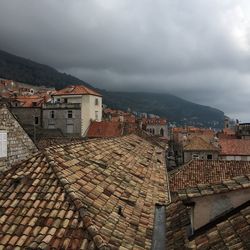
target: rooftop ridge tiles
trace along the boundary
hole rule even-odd
[[[107,140],[108,141],[116,139],[116,138],[112,138],[108,137],[106,138],[82,138],[82,140],[77,141],[73,141],[65,143],[58,144],[54,145],[52,145],[46,148],[47,149],[53,149],[64,148],[68,146],[75,145],[79,145],[83,143],[92,142]],[[117,138],[128,137],[132,135],[133,135],[137,136],[141,138],[141,137],[135,134],[131,134],[129,135],[124,135],[117,137]],[[153,143],[148,142],[151,144]]]
[[[87,213],[85,204],[80,200],[75,192],[70,186],[68,180],[63,176],[55,163],[54,159],[53,158],[49,153],[47,149],[46,149],[44,153],[49,165],[50,165],[59,182],[63,187],[66,193],[73,202],[73,203],[77,209],[81,218],[82,218],[83,223],[85,226],[87,231],[92,238],[94,243],[98,249],[103,250],[110,250],[111,248],[109,244],[104,240],[102,236],[98,231],[89,214]]]

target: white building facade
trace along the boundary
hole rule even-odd
[[[56,104],[60,103],[69,104],[80,104],[81,115],[80,120],[80,133],[82,137],[86,136],[86,134],[90,125],[91,121],[98,121],[98,122],[102,121],[102,96],[98,93],[84,86],[78,85],[76,86],[70,86],[58,91],[54,94],[52,96],[52,103]]]

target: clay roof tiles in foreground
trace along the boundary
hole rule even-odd
[[[190,188],[199,185],[205,184],[205,185],[222,183],[227,180],[231,179],[235,177],[249,175],[250,173],[250,162],[244,161],[231,161],[209,160],[207,161],[203,160],[192,160],[192,161],[171,172],[169,181],[170,183],[170,189],[172,193],[178,190]]]
[[[53,96],[68,95],[89,95],[100,96],[102,95],[93,90],[85,86],[81,85],[73,85],[71,86],[66,87],[63,89],[59,90],[54,93],[53,92]]]
[[[61,182],[58,178],[53,169],[49,165],[44,155],[39,153],[23,163],[16,168],[0,175],[0,249],[14,249],[15,246],[19,249],[44,249],[49,246],[52,249],[88,249],[89,246],[95,247],[94,241],[88,231],[84,222],[85,218],[81,216],[80,211],[77,210],[73,200],[65,191]]]
[[[149,143],[135,135],[131,135],[112,139],[92,140],[84,142],[71,143],[48,148],[45,153],[46,158],[41,154],[34,157],[14,170],[3,175],[0,184],[0,200],[1,204],[0,217],[0,248],[16,246],[22,248],[34,246],[36,250],[39,246],[60,249],[110,249],[119,249],[150,249],[152,240],[155,203],[165,204],[169,201],[163,150]]]

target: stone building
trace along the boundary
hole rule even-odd
[[[28,126],[32,126],[35,125],[41,127],[42,127],[42,105],[45,101],[45,97],[41,96],[36,96],[34,95],[30,96],[26,95],[28,96],[18,96],[12,100],[13,99],[10,99],[10,103],[11,111],[17,118],[20,124],[25,128]]]
[[[236,129],[236,134],[238,138],[245,139],[250,139],[250,123],[239,123],[241,124],[237,124]]]
[[[219,156],[219,153],[220,149],[211,143],[200,137],[196,136],[194,136],[186,141],[184,144],[183,149],[183,159],[184,163],[186,163],[193,159],[210,160],[217,160]]]
[[[102,96],[98,93],[82,85],[76,85],[72,86],[69,86],[63,89],[56,92],[52,95],[52,104],[80,104],[80,119],[79,123],[80,129],[80,135],[85,137],[92,120],[98,122],[102,121]],[[70,134],[73,130],[74,133],[74,128],[71,127],[69,130]],[[65,126],[67,127],[67,123]],[[71,113],[70,116],[71,118]]]
[[[33,126],[34,125],[42,127],[42,108],[40,107],[10,107],[11,112],[15,115],[18,121],[24,128],[29,126]]]
[[[0,171],[10,168],[10,166],[19,162],[27,158],[33,153],[37,151],[37,148],[33,142],[26,133],[16,119],[8,109],[5,105],[1,105],[0,108]]]
[[[229,161],[233,160],[240,161],[250,161],[250,140],[238,139],[222,139],[220,140],[219,141],[220,149],[220,153],[219,157],[221,160],[225,160]]]
[[[168,131],[167,120],[162,118],[143,118],[142,121],[142,129],[146,130],[146,131],[152,135],[157,136],[165,137],[168,138]]]
[[[239,161],[210,161],[194,160],[170,173],[170,191],[173,202],[166,207],[166,218],[167,244],[165,249],[245,249],[249,249],[250,243],[249,234],[250,236],[250,226],[249,222],[250,210],[250,203],[249,199],[250,191],[250,163]]]
[[[79,136],[81,135],[81,107],[80,103],[56,103],[52,104],[48,103],[43,105],[43,128],[46,129],[60,129],[61,131],[64,135]]]

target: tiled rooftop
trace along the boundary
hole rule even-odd
[[[250,140],[238,139],[221,139],[219,142],[221,149],[221,150],[220,154],[222,155],[241,156],[250,156]]]
[[[165,125],[167,124],[167,120],[162,118],[142,118],[142,123],[144,124],[159,125]]]
[[[188,140],[186,145],[185,145],[183,150],[186,151],[219,151],[219,148],[216,147],[199,136],[195,136],[188,139]]]
[[[45,101],[44,97],[38,96],[19,96],[13,99],[18,102],[19,102],[21,107],[41,107],[42,105]]]
[[[201,160],[193,160],[188,163],[173,171],[170,175],[170,190],[173,192],[178,190],[183,189],[194,187],[200,184],[207,184],[205,185],[212,184],[221,183],[234,177],[248,175],[250,174],[250,162],[238,161],[219,161],[211,160],[207,161]]]
[[[79,209],[78,212],[71,197],[65,191],[57,176],[47,162],[45,156],[40,153],[20,165],[16,168],[0,176],[0,249],[22,249],[26,248],[33,249],[44,249],[49,246],[55,249],[88,249],[91,244],[94,248],[94,241],[86,227],[85,219],[81,215]]]
[[[117,137],[122,135],[122,129],[123,131],[122,124],[119,122],[108,121],[104,121],[98,122],[95,121],[91,123],[87,133],[87,137],[92,138],[99,138]]]
[[[184,205],[182,201],[178,200],[174,201],[166,207],[166,249],[176,250],[183,249],[187,249],[187,246],[189,242],[188,240],[187,227],[189,227],[190,223],[190,212],[188,208]]]
[[[53,246],[57,249],[85,249],[94,249],[94,245],[99,248],[107,244],[114,249],[150,249],[152,238],[155,204],[165,204],[169,201],[163,150],[134,135],[112,139],[92,140],[85,142],[70,143],[65,145],[54,146],[46,150],[45,156],[39,155],[17,167],[14,173],[9,172],[2,176],[0,184],[0,200],[2,207],[0,211],[0,240],[2,248],[9,246],[19,246],[23,248],[30,245],[37,249],[40,246],[44,248]],[[89,245],[93,248],[83,248],[84,244]]]
[[[65,95],[88,95],[101,96],[100,94],[93,90],[85,86],[81,85],[71,85],[73,86],[68,86],[63,89],[57,91],[53,93],[54,96]]]
[[[240,189],[250,188],[250,174],[248,175],[235,177],[229,180],[224,180],[219,183],[209,184],[200,184],[190,187],[186,187],[177,191],[178,195],[181,199],[185,199],[214,194],[222,193]]]

